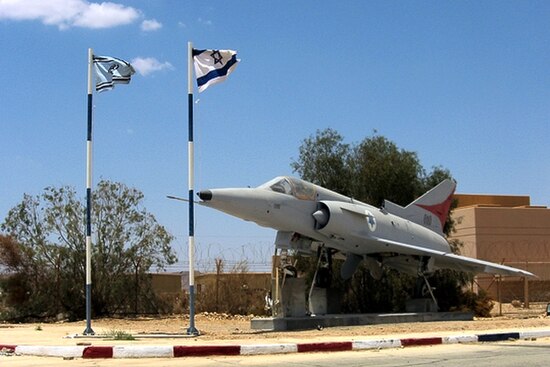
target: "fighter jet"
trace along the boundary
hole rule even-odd
[[[363,260],[374,278],[380,278],[384,266],[406,273],[423,276],[436,270],[445,268],[475,273],[490,273],[514,276],[535,276],[528,271],[481,260],[454,254],[443,234],[443,227],[448,214],[456,184],[448,178],[405,207],[386,200],[382,206],[378,208],[311,183],[292,177],[277,177],[255,188],[226,188],[205,190],[198,193],[200,205],[216,209],[236,217],[277,230],[275,245],[280,248],[292,249],[298,252],[307,252],[317,245],[345,258],[341,271],[342,278],[349,279]]]

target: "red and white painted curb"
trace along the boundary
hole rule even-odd
[[[107,346],[41,346],[0,344],[0,351],[22,355],[74,358],[161,358],[184,357],[197,357],[219,355],[255,355],[312,352],[327,352],[361,350],[392,348],[446,344],[504,341],[508,340],[529,339],[545,337],[550,337],[550,330],[533,330],[533,331],[486,334],[458,335],[454,336],[390,339],[377,339],[346,341],[298,343],[223,345],[176,346],[160,345],[129,345]]]

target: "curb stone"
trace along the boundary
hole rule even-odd
[[[1,355],[21,355],[72,358],[159,358],[200,357],[218,355],[253,355],[322,352],[365,350],[448,344],[504,341],[521,339],[530,340],[542,337],[550,337],[550,330],[535,330],[535,331],[461,335],[438,337],[406,338],[398,339],[382,339],[324,342],[227,345],[180,346],[160,345],[127,345],[105,346],[43,346],[0,344]]]

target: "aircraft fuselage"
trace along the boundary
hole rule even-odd
[[[481,272],[520,276],[535,276],[527,271],[486,261],[453,254],[447,241],[443,236],[443,226],[447,217],[456,183],[448,179],[443,181],[405,207],[386,201],[383,208],[377,208],[308,182],[290,177],[278,177],[256,188],[235,188],[206,190],[199,192],[200,204],[278,231],[276,245],[301,251],[306,247],[311,248],[312,242],[319,242],[342,253],[346,259],[342,268],[343,279],[352,275],[360,261],[365,260],[372,274],[380,274],[379,267],[386,266],[413,274],[428,273],[436,269],[445,268],[471,272]]]
[[[315,185],[310,184],[315,191],[313,195],[299,197],[271,190],[265,185],[255,188],[214,189],[200,192],[201,205],[208,206],[245,220],[254,222],[259,225],[285,232],[294,232],[323,243],[344,253],[367,254],[391,251],[391,246],[380,241],[380,238],[426,247],[436,251],[449,252],[450,248],[445,238],[430,230],[408,220],[389,213],[382,208],[377,208]],[[326,221],[321,227],[313,214],[319,210],[325,210]]]

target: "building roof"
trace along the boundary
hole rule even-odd
[[[480,194],[454,194],[454,197],[457,201],[457,208],[461,208],[473,206],[482,207],[491,207],[514,208],[547,208],[544,206],[532,206],[530,203],[530,196],[504,195]]]

